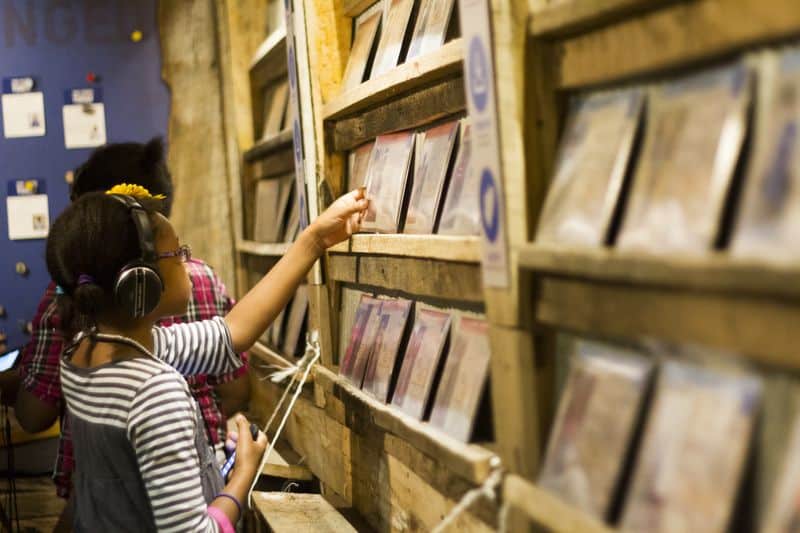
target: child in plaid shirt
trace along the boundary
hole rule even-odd
[[[55,283],[50,282],[40,303],[33,324],[32,338],[23,351],[19,369],[22,388],[17,395],[16,414],[25,429],[32,432],[41,431],[52,424],[63,408],[63,398],[59,376],[59,362],[64,346],[63,330],[55,309]],[[76,172],[71,197],[73,201],[85,193],[106,190],[123,181],[141,185],[153,193],[166,196],[160,211],[167,217],[170,213],[173,188],[164,157],[163,143],[157,138],[145,144],[133,143],[113,144],[97,149]],[[221,462],[225,459],[223,449],[226,433],[226,416],[246,407],[249,397],[246,357],[245,364],[233,372],[219,376],[196,375],[186,377],[189,388],[200,409],[208,438]],[[234,304],[223,283],[209,266],[200,260],[192,259],[186,265],[192,284],[192,295],[186,314],[161,319],[157,325],[166,327],[173,324],[200,321],[227,314]],[[69,419],[65,416],[62,422],[62,432],[53,475],[59,496],[69,499],[74,461]]]

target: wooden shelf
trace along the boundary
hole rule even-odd
[[[286,443],[282,441],[277,443],[272,451],[268,460],[261,472],[262,475],[282,478],[290,480],[310,481],[313,479],[313,475],[309,468],[301,463],[303,459]]]
[[[248,162],[266,157],[278,151],[285,150],[291,150],[293,147],[293,133],[290,127],[282,131],[276,135],[270,138],[256,142],[251,148],[244,152],[243,157]]]
[[[673,0],[572,0],[543,5],[537,0],[529,0],[531,13],[530,22],[530,34],[536,37],[551,37],[562,36],[587,30],[629,16],[653,9]]]
[[[555,533],[611,533],[616,531],[595,518],[572,506],[555,496],[517,475],[510,474],[505,477],[503,488],[503,500],[523,512],[537,525],[546,530]]]
[[[278,533],[303,533],[307,532],[334,533],[356,533],[356,529],[329,503],[320,494],[298,494],[286,492],[253,492],[252,499],[257,512],[261,515],[268,525],[271,531]]]
[[[281,243],[264,243],[253,241],[242,240],[237,243],[236,248],[238,252],[256,256],[267,257],[282,257],[292,244],[291,242]]]
[[[262,87],[276,80],[281,79],[286,77],[287,70],[286,43],[286,28],[281,26],[265,39],[256,52],[251,62],[250,71],[251,82],[256,86]]]
[[[767,295],[783,299],[794,299],[800,297],[800,264],[791,265],[738,259],[724,252],[713,252],[700,256],[673,254],[656,255],[608,248],[596,249],[590,248],[580,249],[530,244],[521,248],[519,254],[519,264],[522,269],[539,273],[626,284],[637,284],[695,290]]]
[[[430,86],[433,82],[463,71],[463,39],[459,38],[444,44],[440,49],[411,60],[394,68],[378,78],[369,80],[331,100],[323,108],[323,120],[332,120],[352,115],[420,87]]]
[[[480,267],[479,263],[445,261],[423,257],[406,257],[402,256],[345,254],[333,253],[328,256],[329,271],[331,279],[340,282],[369,286],[402,292],[410,296],[420,296],[467,302],[482,303],[484,299]]]
[[[323,118],[332,136],[332,147],[334,151],[343,151],[351,149],[383,133],[418,127],[442,118],[463,112],[466,108],[463,79],[463,39],[459,38],[445,44],[442,48],[398,66],[380,77],[368,81],[328,102],[323,109]]]
[[[800,343],[800,307],[798,285],[800,269],[736,261],[722,254],[698,258],[667,256],[659,257],[608,250],[572,251],[529,245],[519,251],[519,268],[529,273],[530,292],[522,295],[521,307],[532,309],[531,319],[543,324],[584,334],[636,339],[647,337],[681,343],[691,343],[730,351],[737,356],[760,363],[800,369],[797,347]]]
[[[466,444],[456,440],[425,423],[412,418],[373,398],[344,379],[318,364],[314,369],[315,383],[341,401],[347,411],[348,424],[371,423],[406,442],[443,465],[445,469],[454,473],[473,484],[481,484],[490,474],[497,460],[496,454],[476,444]]]
[[[476,263],[480,262],[480,241],[478,237],[467,236],[408,235],[359,234],[327,250],[331,253],[342,254],[364,254],[424,258],[448,261]]]
[[[577,35],[559,39],[551,70],[556,73],[556,86],[561,89],[570,89],[619,81],[717,59],[722,59],[746,48],[796,36],[800,25],[800,13],[795,0],[694,0],[690,2],[658,2],[659,8],[644,12],[635,17],[625,17]],[[552,18],[560,22],[545,23],[546,18],[543,14],[531,16],[530,33],[549,32],[561,25],[568,27],[572,19],[579,21],[582,13],[625,14],[626,10],[644,3],[633,0],[613,0],[609,9],[598,7],[601,2],[574,0],[558,4],[561,15],[557,17],[555,6]],[[594,7],[577,10],[577,5]],[[575,8],[575,15],[568,13]]]

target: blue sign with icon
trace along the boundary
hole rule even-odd
[[[471,40],[469,48],[469,75],[470,79],[469,87],[473,101],[478,111],[483,112],[486,108],[489,96],[489,92],[490,82],[488,74],[489,71],[487,54],[483,43],[479,37],[475,36]]]
[[[499,197],[494,176],[489,168],[486,168],[482,171],[480,185],[480,203],[482,223],[485,235],[490,242],[495,242],[498,236],[500,224],[499,213]]]

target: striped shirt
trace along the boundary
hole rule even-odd
[[[61,363],[61,384],[71,419],[76,465],[73,481],[75,500],[75,529],[79,531],[218,531],[217,523],[208,516],[207,507],[221,487],[222,480],[212,451],[206,443],[197,407],[182,376],[199,373],[214,375],[230,372],[243,364],[233,350],[229,331],[223,319],[218,317],[207,321],[153,328],[154,358],[144,356],[110,363],[92,368],[78,368],[64,358]]]

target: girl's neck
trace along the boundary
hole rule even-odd
[[[71,358],[71,363],[79,367],[88,368],[95,367],[109,363],[140,357],[146,354],[128,344],[113,342],[92,342],[87,338],[77,348]],[[154,324],[147,320],[132,321],[128,319],[119,321],[113,320],[97,321],[97,332],[129,339],[139,344],[148,352],[152,353],[153,347],[152,328]]]
[[[97,331],[101,333],[120,336],[133,340],[140,344],[149,351],[152,352],[153,348],[152,328],[154,324],[150,321],[129,322],[125,324],[116,324],[112,322],[98,322],[97,327]]]

